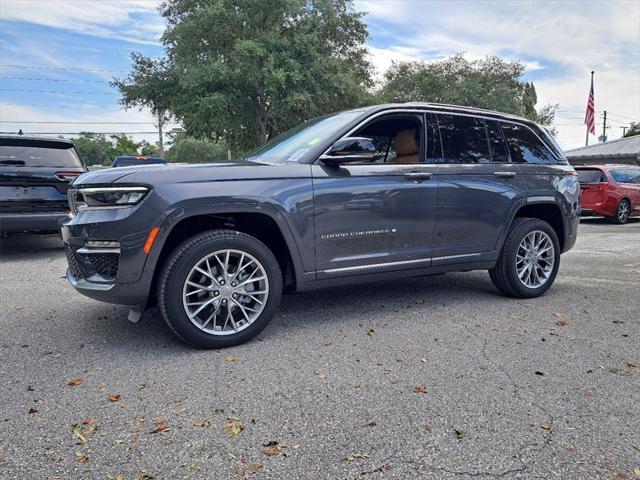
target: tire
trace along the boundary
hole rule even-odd
[[[507,296],[519,298],[533,298],[541,295],[549,289],[553,283],[557,274],[560,262],[560,245],[555,231],[547,222],[533,218],[516,218],[513,223],[506,238],[501,254],[495,267],[489,271],[490,278],[495,287]],[[538,238],[541,245],[539,251],[545,250],[546,246],[551,244],[553,248],[541,253],[542,257],[535,256],[535,247],[531,258],[527,257],[524,242],[526,237],[528,242]],[[524,269],[524,278],[522,281],[518,274],[519,268]],[[527,262],[531,263],[527,274]]]
[[[278,308],[282,293],[282,274],[277,260],[269,248],[257,239],[243,233],[229,230],[211,230],[196,235],[184,241],[168,257],[162,268],[158,283],[158,304],[163,318],[172,331],[184,342],[200,348],[226,348],[246,342],[260,333],[266,326]]]
[[[622,199],[617,206],[615,215],[611,217],[607,217],[607,219],[610,223],[617,224],[624,224],[628,221],[630,214],[630,202],[626,199]]]

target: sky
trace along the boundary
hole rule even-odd
[[[470,60],[492,54],[526,64],[525,78],[534,82],[538,95],[538,105],[560,104],[555,123],[559,143],[566,150],[584,145],[586,128],[583,124],[591,71],[595,71],[596,136],[590,136],[589,144],[596,143],[602,132],[602,111],[607,110],[607,135],[610,141],[622,135],[622,127],[640,119],[640,0],[629,0],[545,2],[517,0],[486,1],[356,0],[355,9],[367,12],[364,18],[369,30],[368,49],[378,79],[393,60],[414,60],[435,61],[463,51]],[[164,51],[160,39],[165,23],[158,11],[160,0],[0,0],[0,132],[70,134],[82,131],[131,133],[136,139],[157,140],[152,116],[146,111],[121,109],[118,92],[108,84],[113,77],[126,77],[130,67],[130,52],[137,51],[152,57],[161,57]]]

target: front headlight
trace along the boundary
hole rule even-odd
[[[81,197],[80,201],[79,208],[114,207],[125,207],[132,206],[140,202],[144,197],[148,193],[149,189],[145,187],[126,187],[104,187],[80,188],[79,191]]]

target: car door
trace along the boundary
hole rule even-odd
[[[374,163],[358,164],[349,163],[338,166],[329,166],[318,163],[312,165],[316,251],[317,278],[425,267],[430,264],[432,238],[434,226],[437,189],[437,166],[425,162],[425,153],[434,140],[425,132],[425,117],[423,113],[395,113],[380,114],[355,128],[347,136],[366,136],[375,137],[377,133],[396,136],[386,145],[380,145],[385,160]],[[419,150],[413,155],[401,155],[400,145],[393,144],[414,125]]]
[[[516,201],[525,195],[525,187],[509,160],[508,151],[500,129],[496,121],[468,114],[438,113],[437,118],[442,145],[442,158],[439,167],[439,182],[436,227],[433,243],[433,265],[448,263],[462,263],[479,260],[497,250],[500,236],[504,232],[511,211]]]

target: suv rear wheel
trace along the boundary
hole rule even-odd
[[[206,231],[185,241],[174,250],[163,267],[158,284],[159,305],[163,318],[176,335],[186,342],[202,348],[224,348],[242,343],[257,335],[268,323],[278,307],[282,292],[282,275],[278,262],[268,247],[254,237],[238,232],[226,230]]]
[[[560,248],[557,236],[553,228],[547,223],[539,219],[531,218],[516,218],[513,223],[506,240],[500,257],[495,267],[489,271],[492,282],[498,289],[507,295],[520,298],[529,298],[536,297],[544,293],[553,283],[559,267],[560,259]]]

